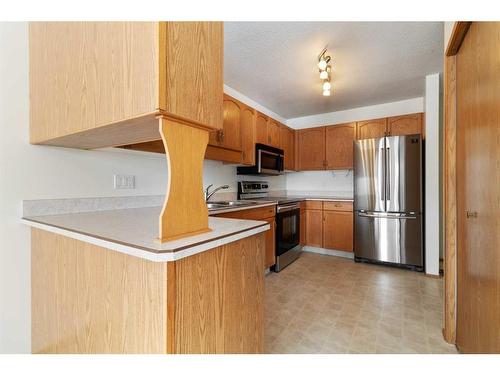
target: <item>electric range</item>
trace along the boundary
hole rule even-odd
[[[287,197],[277,197],[269,195],[269,183],[266,181],[240,181],[238,184],[238,200],[253,200],[277,202],[276,227],[276,244],[275,248],[276,254],[276,263],[272,270],[279,272],[284,268],[299,258],[303,248],[300,244],[300,208],[299,204],[300,200]]]

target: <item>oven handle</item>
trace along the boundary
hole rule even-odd
[[[299,204],[290,204],[292,205],[287,205],[279,206],[277,207],[277,211],[278,213],[290,211],[296,209],[300,209],[300,208]]]

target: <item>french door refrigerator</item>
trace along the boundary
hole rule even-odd
[[[355,260],[381,262],[401,265],[422,271],[424,266],[423,252],[422,171],[422,142],[419,134],[359,140],[354,142],[354,214],[355,240],[354,246]]]

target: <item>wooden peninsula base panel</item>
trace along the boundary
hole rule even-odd
[[[32,227],[32,353],[263,353],[264,266],[265,234],[261,233],[172,262],[152,262]]]

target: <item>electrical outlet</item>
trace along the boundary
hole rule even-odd
[[[135,176],[133,175],[114,175],[114,189],[135,189]]]

